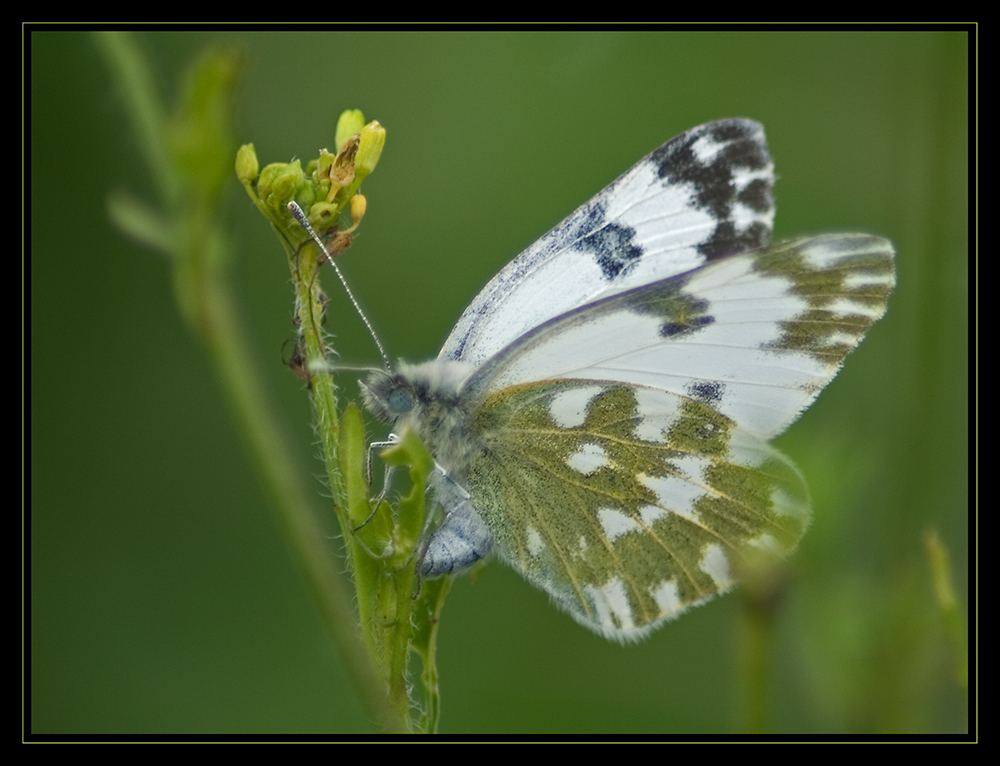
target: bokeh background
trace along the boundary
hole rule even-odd
[[[254,141],[262,165],[332,149],[335,120],[344,108],[359,108],[388,129],[379,169],[365,182],[369,214],[342,264],[392,356],[429,359],[474,293],[510,258],[649,151],[689,127],[726,116],[749,116],[764,123],[778,172],[775,238],[837,230],[870,232],[892,238],[898,250],[898,284],[887,313],[819,400],[778,443],[806,475],[814,500],[814,521],[789,566],[793,576],[779,609],[770,675],[769,726],[775,734],[955,734],[968,730],[966,692],[955,680],[955,659],[936,601],[923,540],[934,528],[948,548],[962,607],[969,597],[968,332],[968,46],[964,32],[267,32],[234,34],[150,31],[137,35],[170,101],[185,65],[210,43],[236,43],[248,54],[237,115],[240,141]],[[30,34],[29,579],[30,735],[365,735],[372,730],[290,556],[200,346],[177,315],[166,259],[118,233],[106,217],[106,195],[123,189],[152,202],[155,196],[118,95],[88,33],[40,29]],[[459,579],[445,607],[439,642],[443,733],[513,733],[710,735],[742,731],[740,645],[746,623],[739,591],[686,614],[641,644],[622,648],[589,634],[503,565],[493,564],[474,583]],[[319,503],[328,504],[305,390],[281,360],[292,337],[290,287],[284,253],[233,177],[225,211],[236,250],[232,273],[244,323],[273,402]],[[376,350],[330,278],[331,329],[344,362],[376,364]]]

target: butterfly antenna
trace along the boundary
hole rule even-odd
[[[346,280],[334,259],[309,223],[303,210],[295,201],[290,201],[287,206],[289,210],[296,219],[300,223],[324,254],[328,262],[332,266],[345,290],[346,294],[364,323],[373,339],[383,360],[386,369],[391,371],[393,368],[385,351],[370,322],[355,298]]]

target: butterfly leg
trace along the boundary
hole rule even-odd
[[[419,573],[424,577],[432,578],[461,572],[489,554],[492,549],[494,541],[491,533],[477,513],[467,492],[446,474],[441,468],[437,467],[432,477],[436,498],[444,510],[444,521],[427,539],[419,566]]]
[[[394,433],[390,433],[387,440],[382,442],[373,442],[368,445],[366,456],[365,479],[370,488],[372,480],[372,455],[375,450],[388,448],[398,443],[398,436]],[[379,495],[372,503],[372,508],[377,509],[387,494],[391,483],[394,470],[393,466],[386,465],[385,470],[382,488]],[[366,524],[370,517],[362,525]]]

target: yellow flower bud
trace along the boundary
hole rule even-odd
[[[364,125],[364,118],[361,110],[346,110],[339,116],[335,134],[335,140],[338,153],[345,142],[352,136],[360,132]]]
[[[259,198],[272,209],[283,216],[285,205],[294,198],[302,204],[308,205],[312,203],[310,186],[306,183],[299,160],[288,163],[271,163],[263,168],[258,178],[257,187]]]
[[[379,159],[386,140],[386,131],[376,120],[367,125],[361,130],[359,146],[355,163],[357,174],[362,178],[373,171]]]
[[[351,207],[350,211],[353,224],[352,229],[359,223],[364,216],[367,204],[364,195],[358,194],[351,199]]]
[[[336,155],[331,153],[325,148],[320,150],[320,155],[317,162],[316,169],[316,174],[319,179],[329,178],[330,170],[336,159]]]
[[[243,185],[252,184],[257,178],[259,170],[259,166],[253,143],[241,145],[237,153],[235,169],[239,180]]]

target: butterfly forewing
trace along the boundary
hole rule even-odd
[[[735,571],[750,550],[761,549],[780,556],[795,547],[805,527],[808,511],[806,488],[792,465],[764,442],[742,430],[707,403],[657,390],[601,381],[557,380],[512,387],[488,397],[469,422],[486,447],[484,456],[473,465],[468,487],[480,514],[493,533],[499,554],[586,626],[609,637],[627,640],[639,637],[665,619],[731,585]]]
[[[743,428],[768,438],[782,432],[831,380],[847,353],[856,346],[872,323],[881,316],[894,281],[891,246],[886,240],[868,235],[827,235],[780,243],[764,249],[725,258],[698,269],[579,308],[532,330],[483,366],[470,383],[470,389],[496,391],[530,381],[558,378],[612,380],[654,387],[707,401]]]
[[[439,358],[478,365],[533,328],[550,319],[594,300],[696,268],[712,259],[768,244],[773,220],[773,169],[761,125],[748,119],[730,119],[703,125],[683,133],[655,150],[512,261],[489,282],[463,314],[442,348]]]

